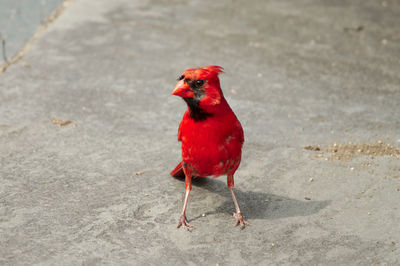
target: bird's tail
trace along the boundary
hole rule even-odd
[[[185,176],[182,165],[182,162],[180,162],[175,168],[175,169],[171,171],[170,175],[176,178],[184,178]]]

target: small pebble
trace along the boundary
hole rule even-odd
[[[351,167],[350,170],[353,171],[354,169],[354,167]]]
[[[371,212],[368,212],[368,216],[372,215],[371,214]]]
[[[202,217],[205,217],[207,215],[204,213],[203,212]]]
[[[313,178],[309,178],[309,182],[313,182],[314,181]]]
[[[311,200],[311,198],[307,197],[305,197],[305,200]]]
[[[271,246],[274,247],[275,245],[275,243],[271,243]]]
[[[235,89],[231,89],[231,93],[233,94],[237,94],[237,91]]]

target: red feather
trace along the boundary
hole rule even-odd
[[[184,178],[185,176],[182,166],[182,162],[181,162],[174,168],[175,169],[171,171],[170,175],[176,178]]]

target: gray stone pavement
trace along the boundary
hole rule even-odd
[[[396,1],[190,1],[77,0],[71,4],[34,44],[22,62],[12,66],[0,78],[0,265],[265,265],[343,265],[400,264],[400,161],[398,151],[400,140],[400,36],[398,31],[400,6]],[[189,202],[188,217],[195,229],[190,233],[176,227],[184,196],[184,182],[169,177],[169,172],[180,159],[180,146],[176,139],[178,125],[186,107],[181,99],[170,95],[177,77],[187,67],[214,64],[224,66],[226,74],[221,76],[222,87],[229,102],[244,126],[246,140],[242,162],[235,179],[238,200],[251,226],[242,231],[234,227],[231,213],[234,208],[224,177],[195,180]],[[54,118],[73,121],[63,127],[52,122]]]
[[[26,0],[0,0],[0,42],[4,39],[5,41],[5,55],[8,61],[20,50],[22,49],[24,45],[33,35],[40,25],[44,23],[47,17],[59,7],[63,0],[42,0],[38,1]],[[0,62],[0,66],[5,63],[2,52],[1,51]],[[0,51],[2,48],[2,44],[0,43]]]

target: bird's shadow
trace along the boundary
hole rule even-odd
[[[330,204],[330,201],[306,200],[299,200],[263,192],[243,191],[235,187],[234,191],[242,211],[246,218],[253,219],[276,219],[288,217],[304,216],[308,216],[318,212]],[[216,179],[206,178],[197,178],[192,181],[193,186],[213,192],[223,196],[225,199],[214,211],[206,212],[207,215],[219,213],[227,213],[231,214],[234,209],[234,206],[231,194],[225,183]],[[195,220],[201,217],[201,215],[194,217],[190,220]]]

